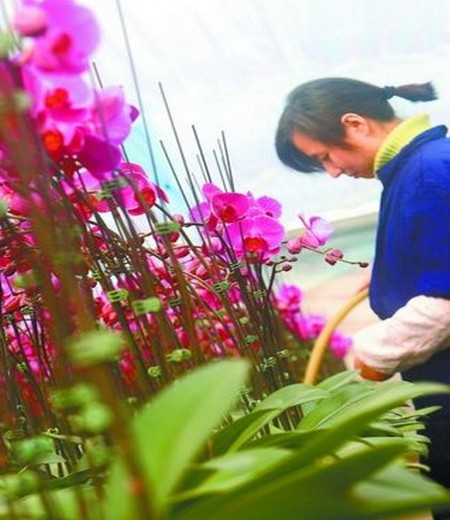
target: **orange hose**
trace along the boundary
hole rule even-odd
[[[362,290],[354,296],[348,300],[346,304],[334,315],[326,325],[314,343],[306,369],[304,379],[304,383],[313,385],[315,382],[332,333],[341,322],[353,309],[355,307],[368,296],[368,288]]]

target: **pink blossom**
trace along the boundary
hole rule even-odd
[[[295,285],[283,284],[274,295],[275,300],[275,304],[278,310],[282,312],[299,312],[303,299],[303,292],[299,287]]]
[[[352,340],[350,337],[343,334],[338,331],[334,331],[330,339],[329,347],[336,358],[341,359],[345,357],[350,349],[352,344]]]
[[[148,208],[152,208],[158,199],[167,203],[168,199],[166,193],[154,183],[149,180],[143,168],[137,164],[133,163],[119,163],[118,168],[120,173],[117,177],[109,176],[108,181],[114,183],[114,180],[123,181],[123,186],[111,189],[111,193],[120,206],[133,216],[144,214]],[[109,211],[109,206],[104,199],[97,203],[97,209],[102,212]]]
[[[101,136],[110,143],[116,145],[120,145],[130,133],[132,123],[136,118],[137,113],[134,107],[126,103],[124,93],[122,87],[110,87],[96,93],[95,98],[95,102],[92,109],[92,119],[91,124],[93,125],[95,134]]]
[[[280,203],[275,199],[271,197],[265,196],[259,197],[256,200],[250,192],[247,195],[250,202],[250,208],[248,216],[253,216],[261,214],[275,218],[281,217],[282,207]]]
[[[303,243],[301,242],[301,238],[296,238],[288,241],[286,245],[286,248],[290,254],[299,254],[303,247]]]
[[[325,325],[325,318],[323,315],[315,314],[310,314],[304,316],[307,333],[309,339],[313,339],[317,338],[323,329]]]
[[[52,158],[65,170],[67,165],[71,171],[72,165],[66,164],[68,156],[75,154],[79,163],[89,170],[99,179],[105,179],[105,174],[113,170],[123,158],[119,146],[128,135],[136,115],[135,108],[126,103],[122,88],[118,87],[108,88],[100,92],[94,92],[82,77],[65,74],[48,74],[32,67],[23,67],[23,79],[25,87],[30,94],[33,103],[31,111],[45,147]]]
[[[211,210],[214,216],[223,222],[228,223],[236,222],[245,217],[249,209],[249,202],[247,196],[239,193],[215,193],[210,200]]]
[[[86,135],[84,138],[84,143],[77,156],[80,163],[95,176],[98,180],[106,180],[110,174],[111,171],[118,166],[122,158],[122,155],[119,147],[112,144],[102,138],[92,135]],[[49,149],[47,142],[47,149]]]
[[[191,207],[189,211],[190,217],[194,222],[200,223],[207,220],[211,214],[211,211],[209,203],[204,201],[197,204]]]
[[[46,30],[48,25],[48,17],[44,9],[36,6],[21,7],[16,11],[12,22],[13,28],[22,36],[38,36]]]
[[[41,11],[40,15],[48,20],[46,31],[38,32],[29,58],[35,66],[46,71],[78,73],[88,69],[91,56],[97,47],[100,35],[99,27],[93,14],[89,9],[78,4],[71,0],[23,0],[23,7],[27,9],[33,8]],[[36,10],[34,17],[38,18]]]
[[[301,245],[312,248],[316,248],[325,244],[331,236],[333,231],[332,225],[321,217],[315,216],[308,218],[301,214],[298,215],[305,228],[305,230],[298,239]]]
[[[202,193],[206,200],[210,201],[213,196],[219,193],[223,193],[223,190],[211,183],[205,183],[202,188]]]
[[[264,216],[257,216],[255,217],[247,218],[237,223],[231,224],[228,228],[228,236],[232,246],[238,257],[241,257],[247,253],[257,253],[265,256],[268,254],[275,254],[279,249],[282,240],[284,236],[284,227],[276,220],[270,217]]]

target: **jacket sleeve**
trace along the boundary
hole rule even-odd
[[[450,347],[450,300],[421,295],[413,298],[403,307],[398,310],[392,317],[363,329],[354,335],[353,346],[355,356],[368,366],[382,373],[390,374],[410,368],[424,362],[441,349]]]

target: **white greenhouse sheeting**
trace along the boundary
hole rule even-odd
[[[120,7],[125,23],[142,100],[143,113],[147,122],[162,184],[167,188],[172,199],[176,199],[176,189],[160,150],[159,139],[163,139],[182,177],[183,173],[157,83],[162,83],[172,109],[191,170],[199,173],[191,125],[195,124],[211,167],[215,170],[211,151],[223,129],[227,138],[237,189],[250,190],[256,195],[273,195],[283,203],[284,223],[289,227],[297,227],[296,214],[300,211],[334,217],[345,217],[376,208],[379,192],[379,182],[343,178],[332,180],[323,175],[300,175],[286,168],[278,161],[273,147],[274,131],[287,94],[298,83],[324,76],[348,76],[376,83],[381,86],[433,80],[441,99],[425,105],[393,102],[402,117],[426,110],[435,123],[449,123],[450,117],[450,4],[447,0],[266,0],[121,0]],[[121,84],[125,86],[128,99],[137,105],[138,101],[119,16],[118,2],[114,0],[80,0],[96,12],[103,30],[103,43],[97,54],[96,64],[104,85]],[[127,147],[130,159],[152,170],[142,125],[137,125]]]

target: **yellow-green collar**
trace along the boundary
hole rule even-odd
[[[403,121],[391,131],[383,142],[376,155],[374,161],[374,171],[376,172],[399,153],[401,149],[414,139],[419,134],[430,128],[430,123],[428,115],[422,114],[407,119]]]

